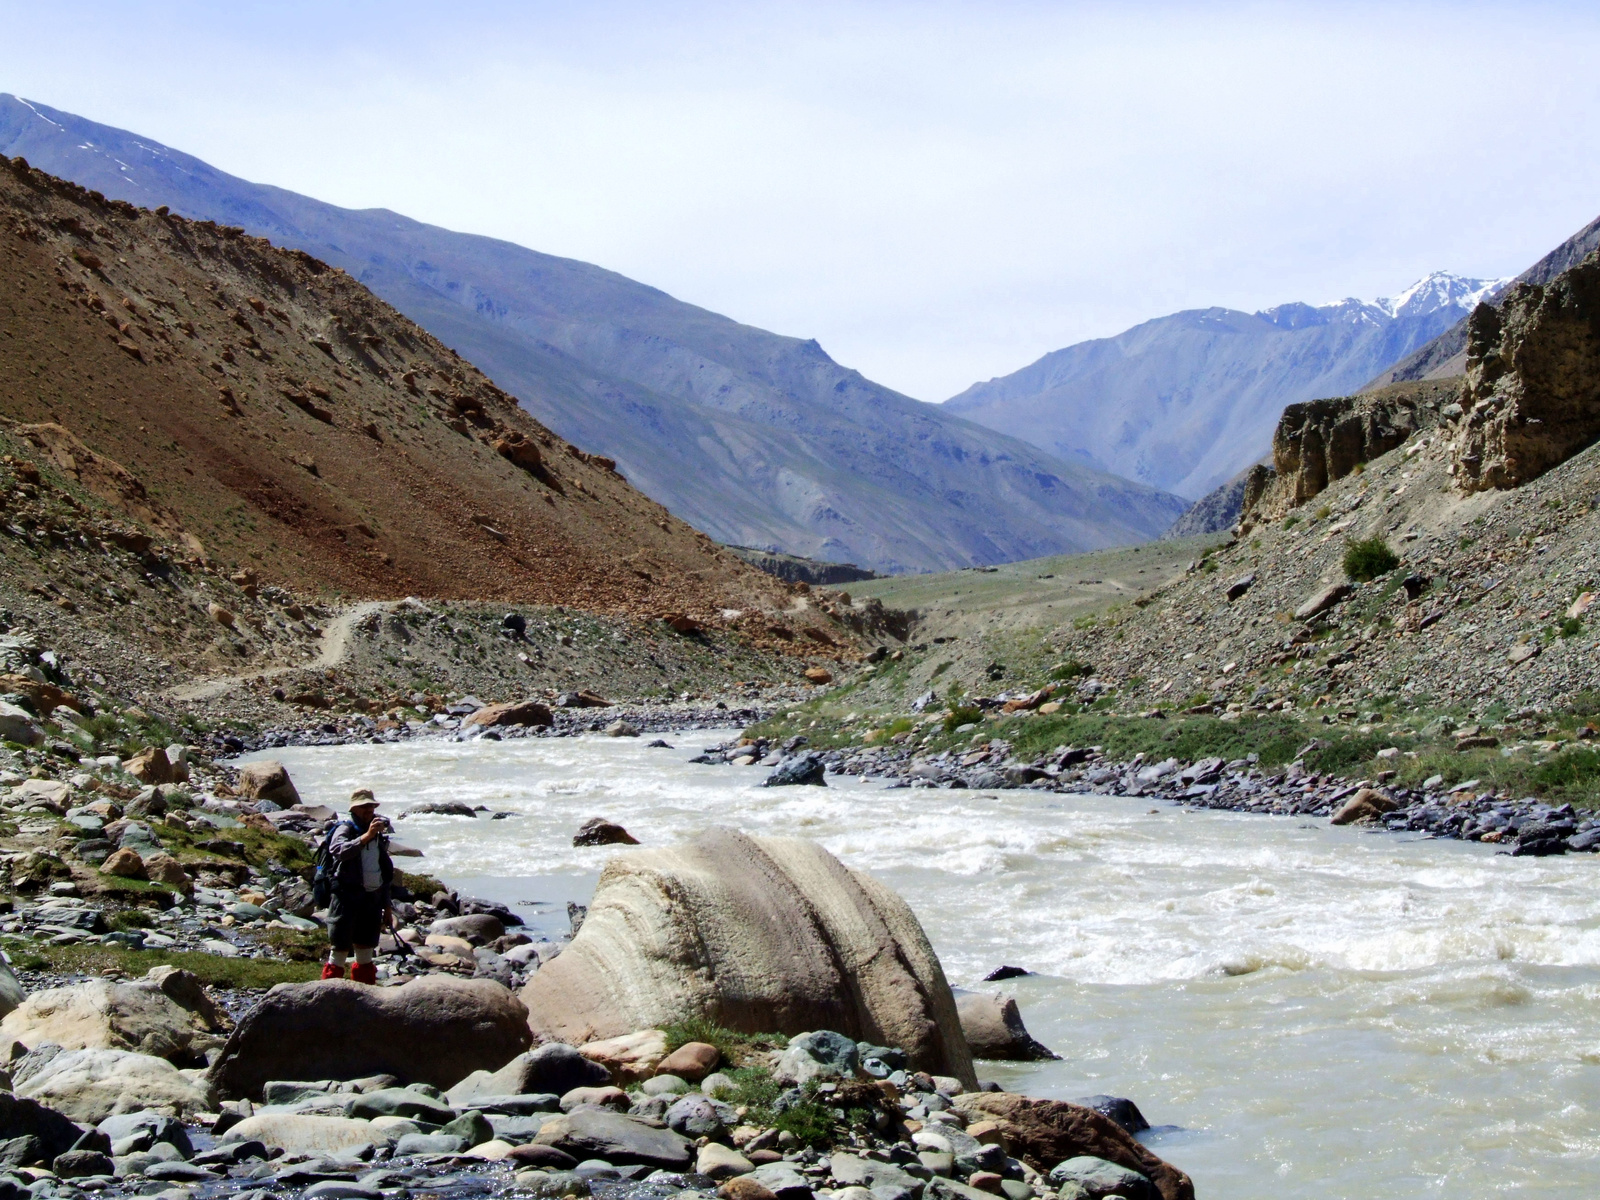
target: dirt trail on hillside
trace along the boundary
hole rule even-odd
[[[267,679],[305,670],[323,670],[342,666],[348,656],[352,631],[357,623],[371,613],[392,610],[404,602],[382,601],[368,601],[352,606],[328,623],[321,636],[317,657],[303,664],[287,664],[236,675],[220,676],[171,689],[165,693],[167,698],[181,702],[193,702],[217,699],[232,690],[261,679]]]

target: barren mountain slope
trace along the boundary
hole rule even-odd
[[[1259,459],[1285,405],[1317,397],[1344,395],[1463,317],[1491,282],[1435,273],[1394,298],[1370,303],[1352,300],[1321,306],[1293,303],[1253,313],[1217,308],[1185,311],[1143,323],[1116,336],[1080,343],[1051,353],[1011,375],[975,384],[948,402],[947,407],[987,426],[1025,439],[1051,453],[1198,499]]]
[[[218,559],[256,567],[265,580],[298,590],[370,597],[421,595],[554,604],[641,615],[684,611],[714,622],[722,609],[780,611],[790,602],[783,586],[749,567],[633,489],[606,464],[551,435],[483,375],[342,272],[237,231],[110,202],[12,160],[0,159],[0,412],[57,464],[138,519]]]
[[[817,343],[744,325],[597,266],[424,224],[383,209],[353,211],[232,176],[152,140],[0,94],[0,149],[118,198],[236,225],[339,266],[478,365],[559,434],[614,458],[635,485],[717,540],[886,570],[931,570],[1141,541],[1158,535],[1182,511],[1182,500],[1153,488],[1072,463],[888,389],[833,361]]]

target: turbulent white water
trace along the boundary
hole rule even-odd
[[[1201,1197],[1233,1200],[1590,1197],[1600,1194],[1600,856],[1511,860],[1483,847],[1337,829],[1291,818],[1187,812],[1140,799],[885,788],[843,778],[821,788],[760,789],[762,770],[691,765],[685,760],[721,734],[671,736],[673,751],[602,738],[278,750],[307,800],[339,804],[355,786],[372,786],[393,813],[422,800],[453,799],[519,815],[499,821],[424,815],[397,823],[401,839],[425,849],[424,866],[467,890],[521,903],[539,924],[565,925],[563,900],[584,898],[611,849],[573,849],[571,832],[595,814],[618,821],[649,845],[716,823],[758,834],[808,836],[895,887],[917,911],[954,985],[972,987],[1002,962],[1040,972],[1009,982],[1033,1034],[1065,1056],[1058,1064],[980,1066],[980,1074],[1034,1094],[1068,1098],[1098,1092],[1131,1096],[1154,1124],[1179,1126],[1149,1144],[1193,1176]]]

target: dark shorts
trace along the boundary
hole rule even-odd
[[[381,893],[369,893],[364,890],[354,891],[335,890],[328,912],[330,943],[334,949],[348,951],[357,947],[372,948],[378,946],[383,912]]]

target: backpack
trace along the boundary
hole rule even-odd
[[[345,820],[339,820],[331,826],[314,854],[315,870],[312,886],[313,905],[317,909],[327,909],[331,903],[338,866],[331,853],[331,842],[340,825],[351,823]]]

